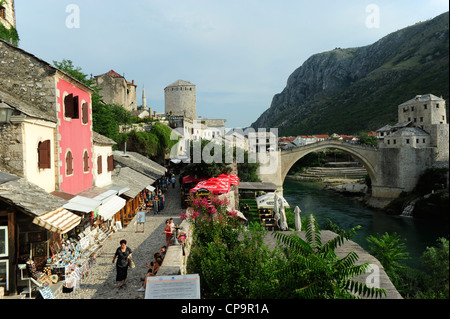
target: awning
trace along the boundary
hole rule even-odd
[[[82,196],[77,196],[71,199],[70,199],[68,203],[64,205],[63,204],[63,208],[68,209],[73,211],[77,211],[85,213],[88,213],[95,210],[99,206],[101,205],[101,201]]]
[[[118,212],[125,206],[126,202],[126,200],[120,197],[116,196],[111,196],[108,200],[103,203],[102,204],[98,209],[98,213],[104,220],[108,220],[109,219]]]
[[[37,225],[45,228],[53,232],[57,232],[61,234],[66,233],[78,225],[81,221],[81,217],[63,208],[58,209],[40,216],[34,218],[33,223]]]
[[[151,192],[153,192],[155,189],[155,187],[154,187],[150,185],[145,188],[147,189]]]

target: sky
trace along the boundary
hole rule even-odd
[[[26,51],[48,62],[70,60],[86,74],[100,75],[112,69],[137,85],[138,105],[142,105],[142,89],[145,88],[147,106],[160,113],[164,113],[164,88],[178,80],[188,81],[196,85],[197,115],[205,118],[226,119],[226,128],[248,127],[270,106],[274,95],[279,93],[285,88],[288,77],[312,55],[334,49],[366,46],[397,30],[434,17],[449,10],[448,0],[313,0],[170,0],[15,0],[16,25],[20,38],[19,46]]]

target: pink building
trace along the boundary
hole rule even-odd
[[[92,90],[58,71],[56,80],[57,92],[57,115],[58,121],[57,134],[58,138],[56,142],[59,162],[59,185],[61,191],[72,194],[76,194],[93,186],[93,176],[92,172],[93,160],[92,115],[91,94]]]

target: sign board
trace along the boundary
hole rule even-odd
[[[145,299],[200,299],[200,278],[198,274],[189,274],[187,275],[165,276],[148,276],[147,279],[145,295]]]
[[[145,213],[144,211],[141,211],[137,212],[137,223],[145,223]]]
[[[204,188],[200,188],[202,189],[197,190],[195,194],[197,196],[209,196],[211,194],[210,190]]]
[[[44,300],[45,299],[55,299],[53,292],[49,286],[45,286],[47,287],[43,287],[39,288],[39,292],[40,292]]]

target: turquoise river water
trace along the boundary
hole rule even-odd
[[[372,209],[367,207],[361,203],[354,197],[343,196],[332,191],[322,189],[324,184],[307,182],[303,182],[286,179],[283,186],[285,198],[293,209],[298,205],[301,210],[301,216],[302,218],[310,214],[314,215],[322,230],[328,218],[329,219],[343,229],[348,230],[358,225],[361,226],[353,240],[369,252],[369,247],[366,239],[369,235],[382,234],[386,232],[390,234],[395,232],[406,240],[407,251],[412,258],[407,263],[410,267],[421,268],[420,257],[427,247],[434,245],[439,237],[444,237],[448,238],[448,226],[432,220],[417,219],[412,217],[395,216],[391,216],[380,210]]]

